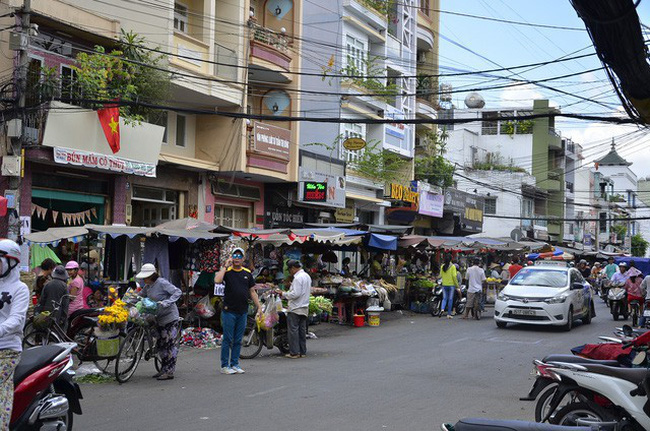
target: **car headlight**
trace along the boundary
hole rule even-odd
[[[497,299],[502,301],[506,301],[510,300],[510,297],[505,294],[501,292],[500,292],[497,297]]]
[[[568,297],[569,296],[567,293],[563,293],[555,296],[551,298],[545,299],[544,302],[548,304],[555,304],[564,303]]]

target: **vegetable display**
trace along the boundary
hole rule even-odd
[[[309,305],[309,314],[320,314],[324,312],[331,314],[333,306],[333,302],[329,299],[321,296],[310,296]]]

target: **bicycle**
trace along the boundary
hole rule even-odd
[[[160,373],[161,365],[157,349],[155,325],[155,318],[152,316],[135,323],[133,327],[127,332],[126,336],[120,345],[116,359],[115,366],[115,375],[116,379],[120,384],[125,383],[133,376],[142,358],[148,361],[153,358],[156,371]],[[177,335],[175,341],[176,345],[180,347],[183,319],[179,317]]]
[[[32,347],[65,342],[77,343],[77,347],[73,351],[79,362],[77,366],[86,361],[92,361],[102,372],[106,372],[113,358],[108,358],[97,355],[95,329],[97,322],[97,318],[88,314],[99,314],[104,309],[88,309],[86,313],[78,314],[69,324],[71,328],[67,331],[60,325],[59,319],[52,317],[59,315],[63,303],[63,299],[72,297],[68,295],[64,295],[59,302],[54,302],[54,309],[48,316],[44,313],[34,317],[30,325],[26,326],[25,331],[29,328],[30,332],[24,336],[23,343],[24,347]]]

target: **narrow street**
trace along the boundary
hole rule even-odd
[[[616,324],[600,299],[596,299],[597,315],[590,326],[578,323],[569,334],[556,329],[515,326],[498,330],[490,315],[480,321],[446,320],[424,315],[391,313],[378,328],[353,328],[322,324],[311,328],[320,338],[308,342],[309,358],[292,360],[280,356],[278,349],[264,351],[262,357],[242,362],[247,374],[230,376],[218,374],[218,350],[205,351],[185,349],[180,354],[175,380],[167,382],[152,381],[153,364],[142,363],[131,381],[121,386],[116,383],[82,384],[84,415],[75,417],[75,427],[84,430],[227,430],[259,429],[362,430],[390,429],[397,430],[436,430],[442,422],[455,422],[459,417],[478,416],[532,420],[534,404],[519,401],[532,384],[531,360],[552,353],[568,353],[571,347],[597,340],[597,336],[610,334]]]

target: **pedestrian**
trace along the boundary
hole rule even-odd
[[[509,275],[509,279],[511,279],[523,268],[519,263],[519,258],[515,256],[512,260],[512,263],[508,269]]]
[[[56,266],[56,262],[52,259],[46,257],[41,263],[39,267],[40,268],[40,272],[35,281],[33,288],[33,294],[37,295],[39,298],[45,285],[52,279],[51,275],[53,271]]]
[[[19,268],[21,252],[20,247],[13,241],[4,238],[0,243],[0,430],[9,430],[14,396],[14,386],[13,381],[15,368],[18,364],[22,350],[23,329],[29,304],[29,288],[21,282]]]
[[[244,370],[239,366],[239,360],[241,345],[247,322],[248,300],[252,299],[257,310],[258,318],[262,313],[258,296],[255,289],[256,284],[249,269],[242,266],[245,254],[243,248],[235,248],[223,267],[215,275],[215,283],[225,285],[221,318],[221,323],[223,330],[223,335],[221,349],[221,366],[220,373],[225,374],[243,374]]]
[[[180,330],[179,319],[179,312],[176,303],[182,294],[180,289],[167,280],[159,276],[154,265],[149,262],[141,266],[140,272],[136,275],[136,279],[142,279],[145,285],[140,294],[143,298],[148,298],[158,303],[158,309],[156,313],[156,330],[157,334],[156,341],[157,349],[161,364],[160,371],[152,377],[158,380],[172,380],[174,376],[178,352],[177,337]]]
[[[52,313],[57,306],[60,306],[57,315],[51,315],[51,318],[56,320],[64,329],[67,325],[67,321],[69,304],[68,289],[67,283],[68,275],[64,267],[60,265],[55,267],[52,273],[52,279],[44,287],[38,303],[35,309],[35,313],[39,313],[48,312]]]
[[[70,261],[66,264],[65,268],[68,274],[69,279],[68,290],[71,297],[70,304],[68,308],[68,316],[71,316],[75,311],[88,308],[87,301],[85,295],[89,294],[84,290],[85,284],[83,278],[79,275],[80,265],[75,261]]]
[[[486,279],[485,272],[480,267],[480,259],[474,259],[474,264],[467,271],[468,284],[469,284],[467,292],[467,302],[463,319],[467,319],[471,309],[474,316],[477,320],[479,319],[480,299],[483,288],[483,283]]]
[[[293,278],[289,291],[280,293],[283,299],[288,299],[287,327],[288,329],[289,353],[284,356],[292,359],[306,357],[306,341],[309,301],[312,281],[310,276],[302,269],[301,263],[297,260],[290,260],[287,264],[289,271]]]
[[[618,271],[618,267],[614,262],[614,258],[609,256],[608,260],[608,264],[604,267],[605,276],[606,275],[609,280],[611,280],[613,275]]]
[[[452,319],[453,306],[454,302],[454,293],[456,288],[459,285],[457,275],[457,270],[455,265],[451,263],[451,256],[447,255],[444,259],[444,263],[441,269],[440,276],[442,279],[443,291],[442,310],[447,310],[447,318]],[[440,317],[443,316],[441,312]]]

